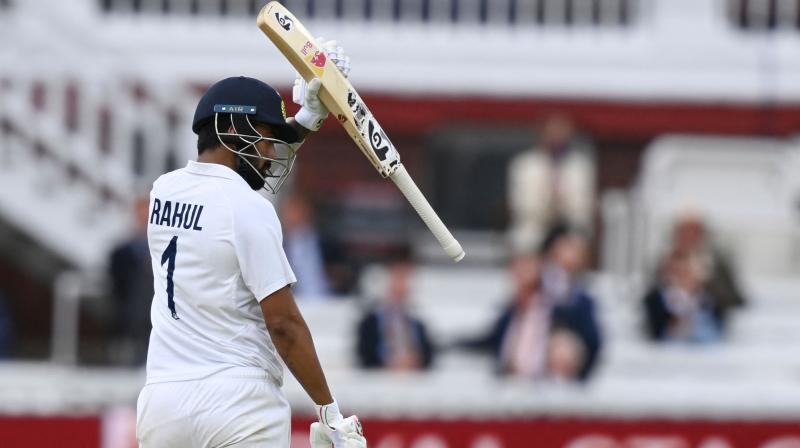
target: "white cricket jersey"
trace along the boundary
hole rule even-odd
[[[151,312],[152,329],[147,358],[147,383],[199,379],[235,367],[262,368],[281,385],[283,369],[267,330],[259,302],[274,292],[297,281],[283,250],[281,226],[272,204],[256,192],[234,171],[222,164],[190,162],[186,167],[163,175],[154,182],[150,197],[150,218],[147,232],[154,276],[154,295]]]

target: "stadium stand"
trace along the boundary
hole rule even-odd
[[[645,341],[640,332],[638,304],[625,297],[618,297],[613,279],[597,277],[593,283],[599,299],[601,321],[608,341],[598,374],[586,388],[563,385],[532,385],[523,381],[508,381],[495,376],[487,359],[459,352],[446,353],[431,373],[399,374],[363,372],[353,368],[355,338],[353,332],[359,304],[355,301],[301,301],[302,311],[314,333],[321,359],[338,394],[348,397],[348,406],[368,416],[401,418],[416,417],[491,417],[520,415],[633,417],[646,415],[677,418],[708,417],[720,418],[791,419],[800,412],[795,373],[800,369],[795,314],[800,308],[794,296],[798,282],[751,282],[752,306],[734,317],[729,339],[724,346],[709,348],[685,346],[655,347]],[[132,403],[141,385],[142,371],[123,369],[74,368],[31,363],[0,366],[0,412],[7,414],[97,413],[106,407]],[[413,292],[416,310],[427,321],[435,339],[441,343],[486,327],[486,316],[493,316],[504,295],[496,293],[507,285],[504,270],[472,269],[468,277],[451,268],[426,268],[417,274],[419,279]],[[287,377],[286,392],[298,413],[309,408],[308,399],[295,381]],[[451,288],[453,276],[458,278],[458,288]]]
[[[399,1],[382,0],[284,1],[323,35],[339,38],[353,59],[353,79],[395,140],[412,167],[430,162],[423,145],[432,132],[452,124],[462,127],[528,125],[538,112],[564,107],[584,121],[588,133],[599,134],[600,187],[609,187],[611,174],[635,167],[600,198],[598,264],[591,278],[606,342],[597,373],[588,385],[536,384],[497,378],[488,359],[456,350],[443,350],[431,373],[397,374],[360,371],[354,367],[354,326],[364,304],[355,297],[300,302],[337,397],[367,419],[486,421],[595,418],[627,423],[645,418],[685,422],[798,422],[800,418],[800,335],[797,324],[800,263],[798,220],[800,145],[797,105],[800,101],[800,0],[605,0]],[[255,28],[253,16],[264,1],[206,0],[0,0],[0,243],[0,258],[19,269],[0,268],[4,292],[17,301],[10,309],[51,316],[36,324],[25,322],[19,338],[45,338],[47,357],[19,349],[20,359],[0,362],[0,429],[19,416],[97,418],[110,409],[131,410],[143,380],[142,370],[82,364],[81,353],[101,335],[106,252],[128,231],[130,204],[157,175],[195,156],[195,144],[188,125],[199,93],[212,81],[235,72],[259,77],[288,93],[293,71]],[[721,242],[730,249],[749,299],[748,306],[732,316],[726,340],[714,347],[654,346],[643,336],[639,298],[676,215],[686,207],[701,209]],[[512,287],[500,265],[505,255],[503,235],[489,230],[458,231],[469,256],[459,267],[444,266],[426,234],[413,234],[424,263],[416,270],[412,303],[440,347],[486,328]],[[332,123],[322,131],[329,149],[310,143],[301,156],[297,183],[327,194],[326,180],[360,162],[370,169]],[[51,293],[46,304],[30,300],[13,277],[20,271]],[[286,392],[299,417],[307,416],[309,401],[296,382],[287,377]],[[706,118],[702,107],[719,107],[727,116]]]

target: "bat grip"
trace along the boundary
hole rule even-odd
[[[464,258],[465,253],[460,244],[453,236],[433,209],[408,173],[404,166],[401,163],[390,177],[390,178],[400,190],[438,241],[447,255],[457,262]]]

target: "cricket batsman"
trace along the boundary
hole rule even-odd
[[[148,351],[146,381],[137,402],[137,438],[141,448],[194,448],[231,447],[289,448],[291,409],[281,390],[283,373],[282,360],[316,405],[317,422],[311,425],[311,447],[365,448],[367,444],[356,415],[344,419],[330,391],[319,362],[309,330],[296,305],[290,287],[297,280],[283,250],[281,225],[272,204],[256,192],[262,188],[276,193],[289,175],[298,149],[308,135],[319,129],[329,112],[318,98],[319,80],[295,80],[294,101],[302,106],[295,117],[286,119],[286,109],[279,94],[266,83],[247,77],[232,77],[213,84],[198,102],[192,128],[198,136],[198,159],[155,180],[150,194],[148,236],[155,290],[151,311],[152,329]],[[320,45],[346,76],[349,72],[349,59],[333,40]]]

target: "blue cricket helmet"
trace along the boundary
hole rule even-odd
[[[224,79],[212,85],[200,99],[195,112],[192,126],[192,130],[197,134],[203,126],[214,119],[216,113],[246,114],[251,121],[270,125],[276,138],[288,143],[298,142],[299,137],[295,129],[286,123],[286,111],[285,104],[276,90],[267,84],[259,80],[241,76]]]

